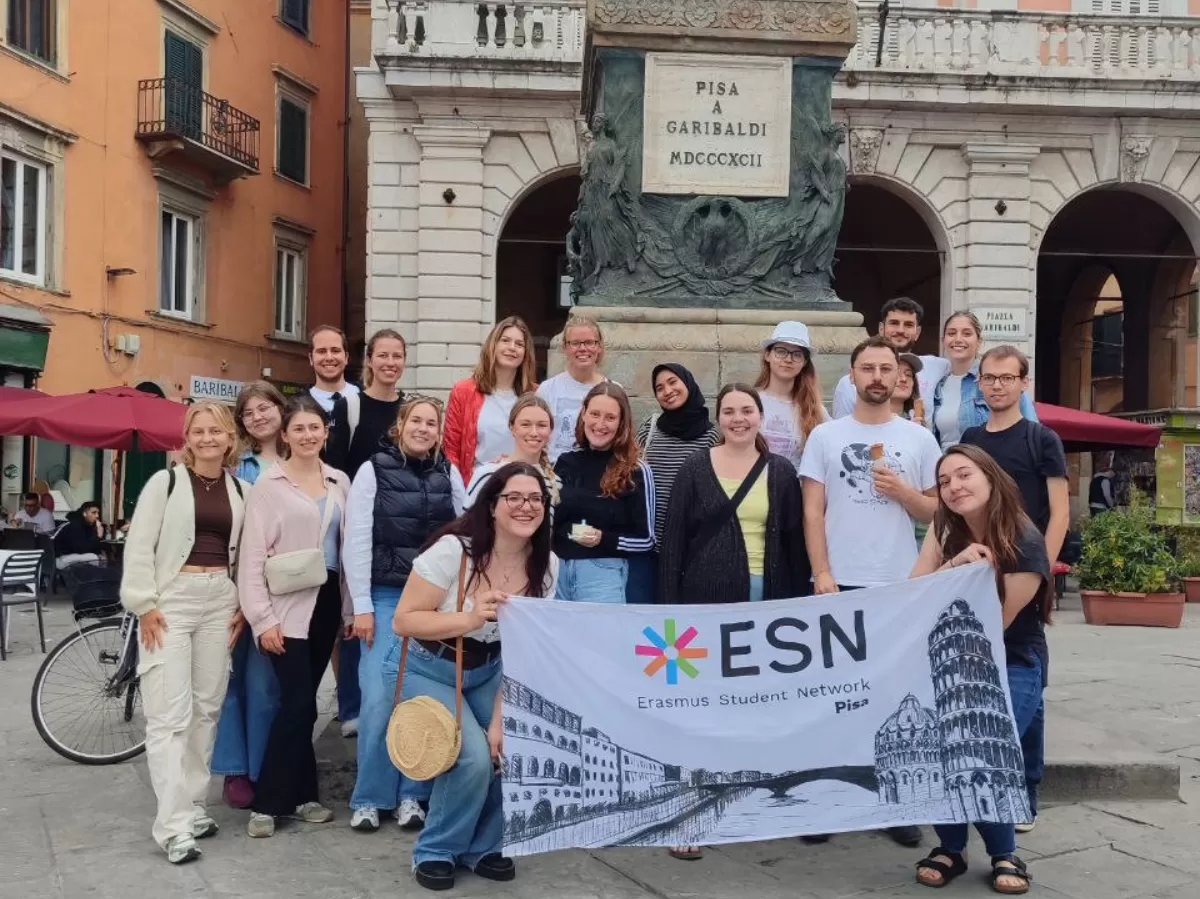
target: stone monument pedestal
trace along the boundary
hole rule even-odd
[[[578,312],[595,319],[603,330],[606,355],[602,370],[628,390],[636,422],[658,409],[650,379],[653,368],[663,362],[678,362],[691,369],[709,403],[714,419],[716,411],[712,403],[721,386],[732,381],[754,383],[760,370],[762,354],[761,344],[780,320],[800,320],[808,326],[813,346],[813,361],[827,402],[831,402],[835,383],[849,370],[849,352],[867,336],[860,313],[843,311],[694,308],[661,308],[618,306],[581,307]],[[564,363],[560,335],[552,341],[548,363],[551,373],[562,371]]]

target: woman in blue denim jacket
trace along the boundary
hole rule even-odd
[[[247,808],[252,803],[269,733],[279,705],[278,683],[269,659],[257,647],[249,628],[245,628],[233,648],[229,684],[219,720],[211,768],[213,774],[224,776],[223,798],[232,808]],[[235,406],[235,422],[240,444],[244,449],[234,472],[237,477],[252,485],[279,457],[281,447],[282,417],[285,401],[281,393],[267,381],[254,381],[242,388]]]
[[[934,390],[932,419],[934,435],[944,451],[957,443],[968,428],[985,424],[990,412],[979,386],[979,369],[978,358],[981,341],[981,324],[972,312],[960,311],[948,317],[943,329],[943,351],[950,367],[938,382]],[[1038,421],[1032,397],[1023,392],[1020,401],[1020,407],[1023,417],[1032,421]]]

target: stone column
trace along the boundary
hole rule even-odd
[[[485,290],[483,248],[483,151],[491,134],[487,129],[454,125],[421,125],[412,130],[419,148],[418,203],[415,270],[417,291],[415,347],[411,350],[409,364],[415,371],[416,389],[444,393],[478,360],[480,342],[490,326],[492,316]]]
[[[1035,347],[1037,256],[1031,245],[1033,231],[1030,222],[1030,164],[1041,151],[1036,145],[966,144],[961,148],[969,166],[967,217],[954,229],[965,252],[964,290],[959,295],[960,309],[969,309],[980,317],[985,327],[985,344],[1010,343],[1025,352],[1033,362]]]

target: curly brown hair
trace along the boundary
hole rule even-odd
[[[620,420],[616,435],[611,446],[612,455],[601,481],[601,494],[612,499],[633,486],[633,473],[638,466],[642,454],[633,434],[631,407],[626,393],[616,382],[606,381],[594,386],[584,399],[575,429],[575,437],[578,447],[589,447],[585,430],[585,415],[590,404],[595,397],[606,396],[616,400],[620,410]]]

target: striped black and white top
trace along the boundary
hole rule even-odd
[[[710,449],[720,441],[720,432],[715,424],[702,436],[694,440],[686,441],[667,434],[657,428],[657,414],[642,422],[636,433],[636,440],[643,449],[643,459],[652,471],[655,493],[655,515],[654,530],[656,546],[661,541],[666,521],[669,498],[678,472],[687,458],[698,451]]]

